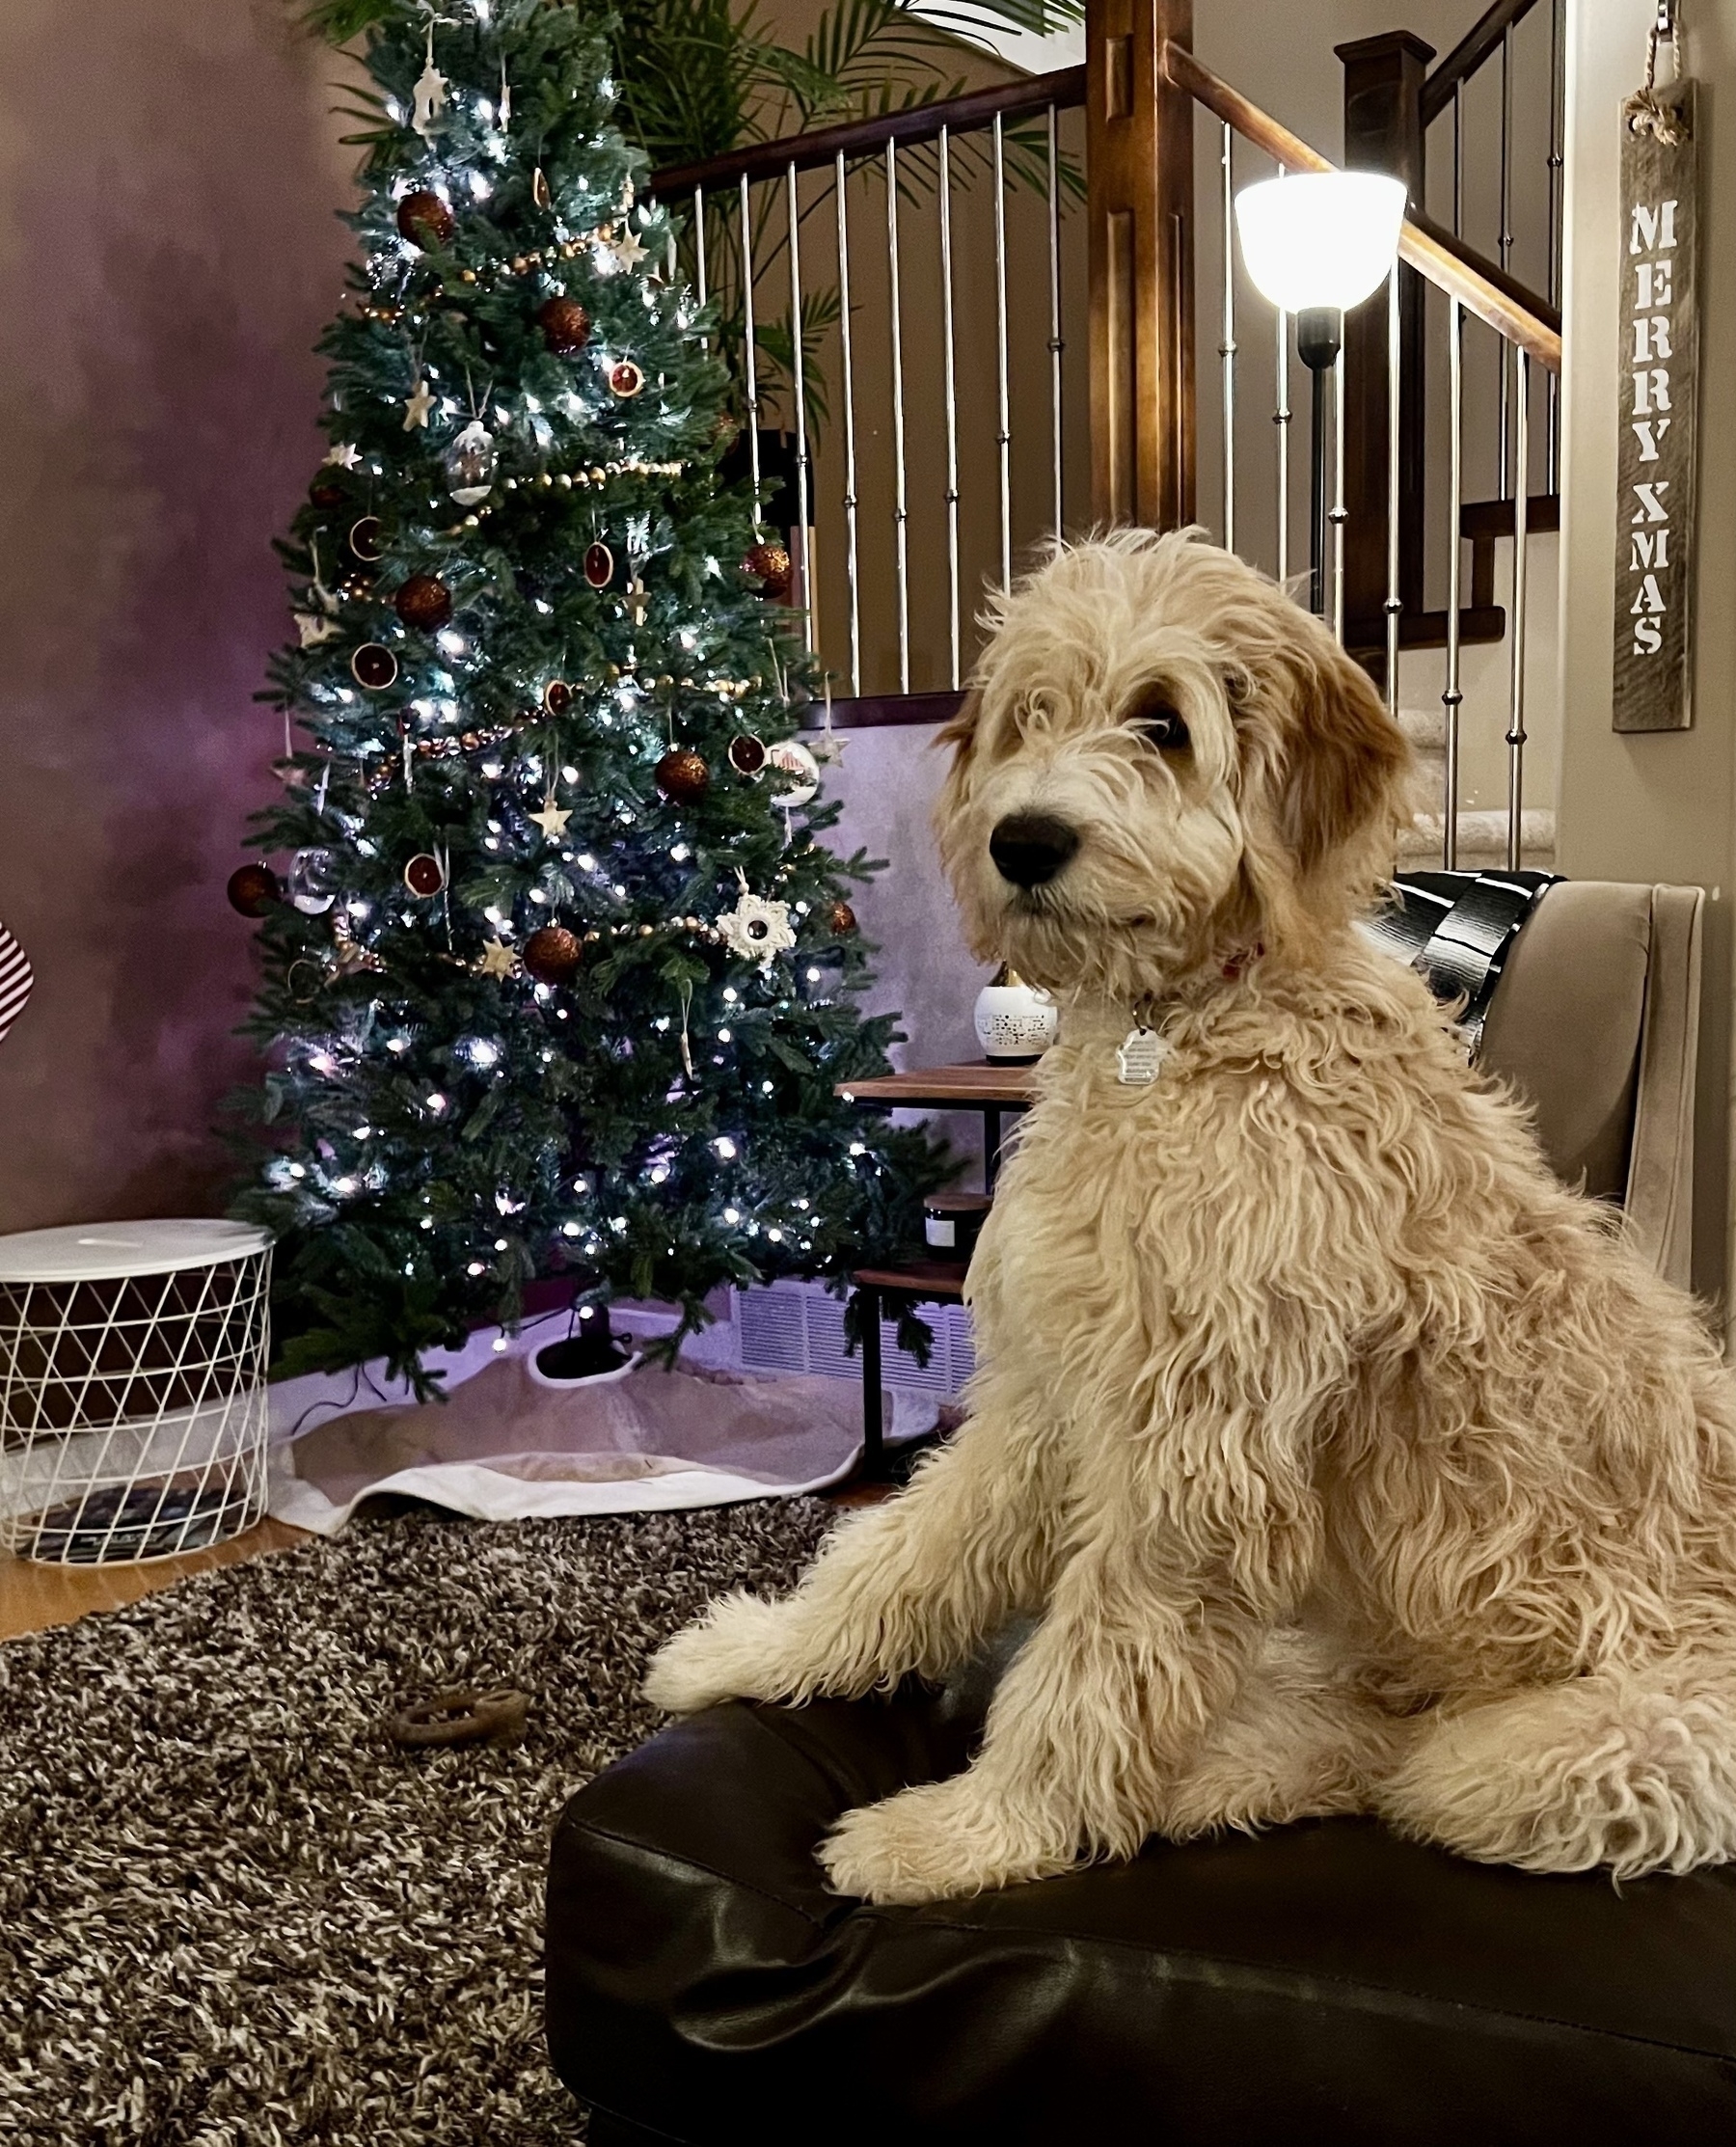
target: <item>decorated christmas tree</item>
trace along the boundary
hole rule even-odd
[[[893,1018],[861,1014],[868,956],[849,896],[870,862],[834,856],[819,840],[839,810],[816,795],[821,770],[795,735],[813,684],[786,604],[788,557],[716,468],[738,427],[702,312],[679,274],[677,224],[643,193],[644,160],[613,127],[604,17],[544,0],[471,0],[441,14],[405,3],[370,10],[365,60],[373,84],[352,297],[327,334],[329,449],[285,546],[298,637],[270,666],[286,731],[283,797],[257,819],[259,856],[231,882],[235,907],[262,920],[264,981],[252,1027],[268,1066],[256,1104],[271,1153],[237,1209],[278,1229],[280,1313],[291,1370],[386,1357],[397,1371],[483,1319],[514,1320],[532,1277],[570,1274],[581,1299],[653,1298],[675,1303],[691,1329],[717,1285],[844,1271],[910,1238],[917,1197],[941,1175],[927,1137],[864,1119],[836,1098],[836,1083],[884,1069]]]

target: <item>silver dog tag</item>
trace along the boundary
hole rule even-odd
[[[1172,1046],[1157,1031],[1136,1025],[1117,1049],[1118,1080],[1122,1085],[1148,1085],[1154,1082]]]

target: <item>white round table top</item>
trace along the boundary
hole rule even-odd
[[[270,1231],[254,1224],[219,1218],[176,1218],[67,1226],[0,1236],[0,1283],[71,1283],[160,1274],[213,1265],[263,1252],[274,1242]]]

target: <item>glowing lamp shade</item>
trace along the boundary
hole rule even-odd
[[[1257,183],[1236,194],[1235,212],[1244,262],[1255,285],[1275,307],[1294,314],[1311,309],[1348,310],[1370,295],[1386,278],[1396,258],[1407,194],[1400,179],[1370,173],[1322,173],[1291,176]]]

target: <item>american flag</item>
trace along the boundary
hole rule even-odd
[[[4,1041],[11,1027],[22,1011],[34,982],[31,965],[21,946],[4,926],[0,924],[0,1044]]]

